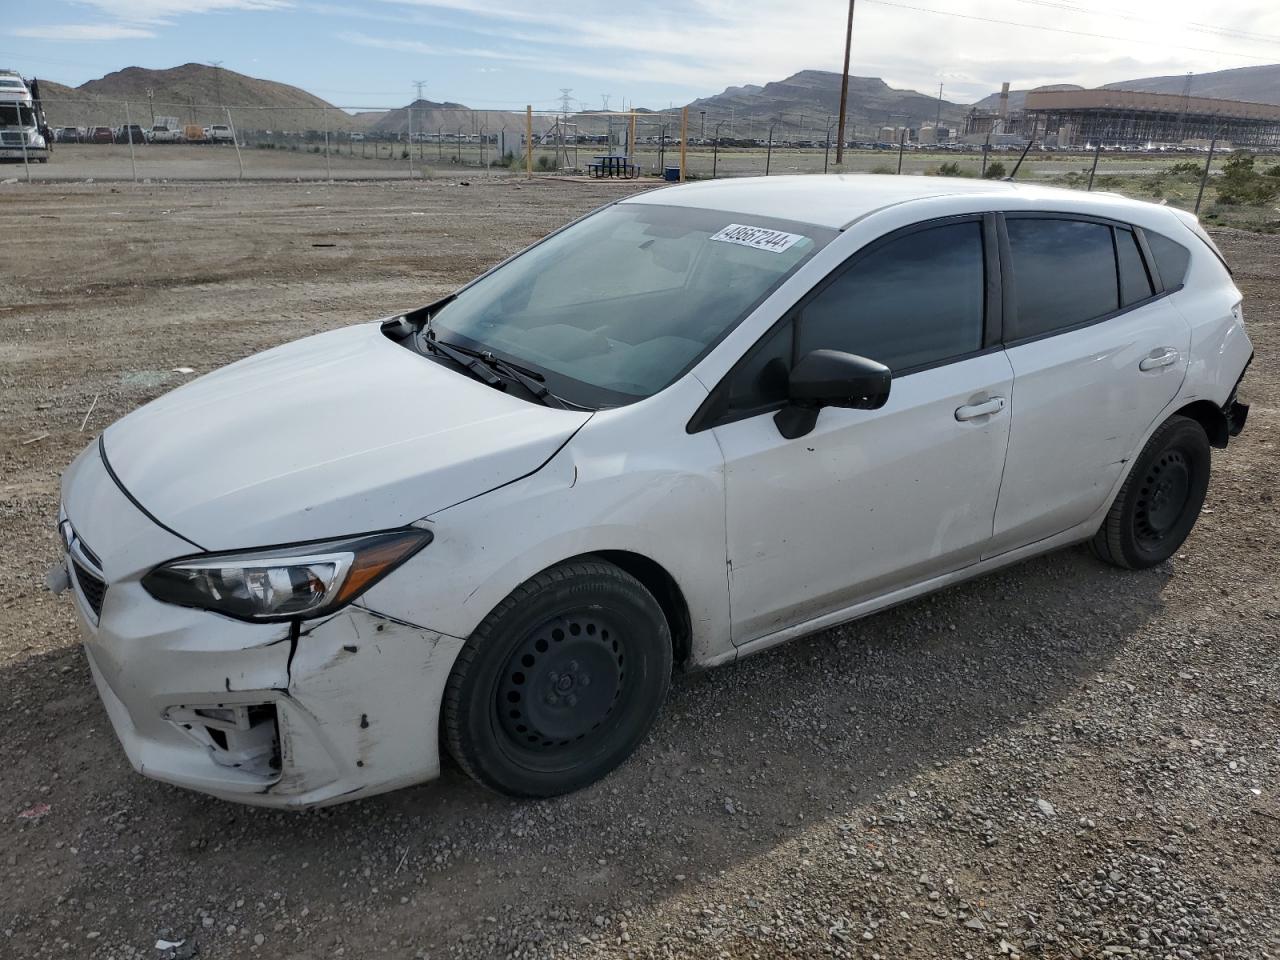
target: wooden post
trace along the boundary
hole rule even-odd
[[[636,115],[633,109],[630,118],[628,141],[628,152],[638,161],[637,151],[635,145],[636,123]]]
[[[682,108],[681,121],[680,164],[680,182],[685,182],[686,176],[687,139],[688,117],[688,106]]]
[[[532,179],[533,173],[533,146],[532,123],[532,109],[531,105],[526,105],[526,175],[527,179]]]

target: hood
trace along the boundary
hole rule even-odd
[[[102,435],[106,459],[121,485],[153,518],[207,550],[240,549],[356,534],[403,525],[537,471],[591,415],[545,407],[495,389],[392,342],[372,323],[318,335],[258,354],[188,383],[117,421]]]

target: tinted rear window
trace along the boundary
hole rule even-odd
[[[1119,309],[1116,261],[1110,227],[1104,224],[1072,220],[1011,217],[1007,221],[1017,313],[1014,338],[1022,339],[1041,335],[1096,319]]]
[[[1190,259],[1190,251],[1180,244],[1160,234],[1149,231],[1144,231],[1148,246],[1152,253],[1165,290],[1175,289],[1184,282]]]

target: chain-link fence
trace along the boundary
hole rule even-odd
[[[691,179],[846,171],[1000,178],[1010,176],[1089,189],[1117,189],[1138,183],[1157,198],[1168,185],[1171,202],[1184,202],[1182,184],[1194,182],[1208,161],[1210,144],[1076,143],[1061,132],[968,133],[924,123],[913,126],[849,122],[842,161],[837,167],[836,118],[788,113],[769,119],[723,116],[692,110],[617,113],[478,110],[424,101],[398,108],[341,108],[316,105],[251,107],[156,99],[44,98],[43,105],[52,147],[47,164],[27,165],[27,179],[192,180],[420,179],[438,176],[560,176]],[[1215,143],[1218,167],[1231,146]]]

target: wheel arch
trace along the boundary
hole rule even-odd
[[[1201,399],[1186,405],[1172,412],[1169,416],[1178,415],[1194,420],[1202,426],[1212,447],[1220,449],[1227,447],[1230,435],[1230,427],[1226,416],[1222,409],[1209,400]],[[1160,422],[1162,423],[1170,417],[1166,416]]]
[[[562,561],[566,562],[594,557],[612,564],[638,580],[657,600],[667,621],[673,644],[673,663],[682,667],[688,660],[691,652],[692,636],[691,616],[684,594],[676,580],[661,564],[642,554],[626,550],[598,550]]]

